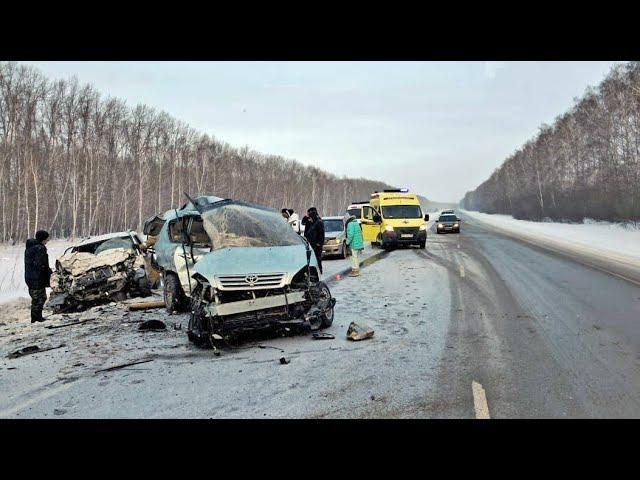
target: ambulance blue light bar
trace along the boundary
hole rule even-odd
[[[383,190],[383,192],[388,193],[408,193],[410,189],[406,188],[402,188],[400,189],[387,189]],[[378,193],[377,191],[376,193]]]

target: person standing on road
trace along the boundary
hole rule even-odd
[[[304,236],[309,242],[316,256],[319,269],[321,274],[323,272],[322,265],[322,249],[324,244],[325,238],[324,224],[315,207],[312,207],[307,210],[307,216],[303,217],[302,223],[305,227]]]
[[[346,213],[344,217],[346,234],[346,243],[351,251],[351,258],[352,270],[349,276],[351,277],[355,277],[359,276],[359,256],[364,248],[364,245],[361,227],[355,216],[348,213]]]
[[[25,261],[25,281],[28,287],[30,296],[32,300],[31,305],[31,323],[44,322],[42,315],[42,310],[47,299],[46,288],[50,286],[50,279],[52,272],[49,266],[49,262],[47,250],[45,246],[49,239],[49,233],[43,230],[36,231],[35,238],[26,240]]]

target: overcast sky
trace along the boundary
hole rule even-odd
[[[93,83],[103,94],[124,98],[130,106],[143,103],[165,111],[196,128],[238,147],[246,145],[261,152],[280,155],[320,167],[337,175],[362,176],[409,188],[436,201],[456,201],[487,178],[505,158],[535,134],[542,123],[548,123],[571,106],[574,97],[581,96],[587,86],[599,83],[610,69],[612,62],[27,62],[37,67],[50,78],[65,78],[76,75],[81,82]]]

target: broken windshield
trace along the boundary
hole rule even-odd
[[[227,204],[202,213],[204,228],[211,240],[213,250],[230,247],[264,247],[302,245],[302,237],[295,233],[278,212],[263,209],[251,206],[234,204]]]

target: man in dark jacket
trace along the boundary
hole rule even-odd
[[[309,242],[317,258],[318,266],[321,274],[323,272],[322,267],[322,249],[324,244],[325,238],[324,224],[315,207],[312,207],[307,210],[307,216],[303,217],[302,224],[305,225],[304,236]]]
[[[43,322],[42,311],[47,298],[46,292],[46,288],[50,286],[50,279],[52,271],[49,266],[49,262],[47,250],[45,244],[48,242],[49,236],[48,232],[41,230],[36,232],[35,239],[28,239],[26,243],[25,260],[25,281],[29,289],[29,293],[32,299],[31,308],[31,323],[39,322]]]

